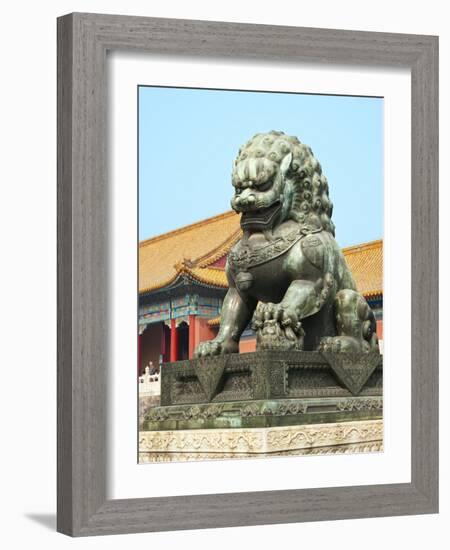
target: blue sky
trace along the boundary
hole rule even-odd
[[[231,184],[232,163],[240,146],[256,133],[277,129],[295,136],[311,147],[329,181],[331,199],[334,204],[333,220],[336,226],[336,238],[342,247],[383,237],[383,99],[377,98],[297,94],[147,87],[140,86],[139,91],[139,239],[141,240],[228,210],[233,191]]]

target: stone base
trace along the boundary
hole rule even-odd
[[[153,396],[143,395],[139,394],[139,429],[145,429],[144,425],[145,419],[149,411],[153,408],[159,406],[160,402],[160,396]]]
[[[139,463],[199,460],[266,457],[296,455],[319,455],[370,452],[378,452],[383,450],[383,420],[354,421],[268,428],[165,431],[139,431]]]
[[[218,403],[192,404],[152,407],[147,413],[141,429],[155,431],[194,430],[238,428],[240,429],[290,426],[363,420],[373,420],[382,418],[382,397],[339,397],[235,401]]]

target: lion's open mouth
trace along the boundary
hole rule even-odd
[[[281,207],[280,201],[277,201],[267,208],[251,211],[244,212],[241,217],[241,225],[242,229],[264,230],[273,226],[273,222]]]

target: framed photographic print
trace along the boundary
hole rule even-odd
[[[71,14],[58,19],[58,307],[58,530],[74,536],[438,512],[437,218],[437,37],[86,14]]]
[[[140,462],[221,458],[268,457],[310,453],[370,452],[382,449],[382,299],[382,168],[383,98],[305,94],[140,86],[138,91],[139,161],[139,360]],[[303,128],[302,141],[281,131],[258,132],[247,141],[245,136],[254,129],[273,128],[276,124],[283,129]],[[240,141],[246,141],[229,176],[233,148],[239,151]],[[344,259],[335,247],[336,232],[344,249]],[[314,143],[323,164],[303,141]],[[335,329],[337,316],[347,323],[340,331]],[[337,183],[329,185],[321,165],[329,165],[328,179]],[[353,367],[360,369],[359,378],[353,377]],[[350,151],[353,159],[351,168],[346,160]],[[255,257],[248,262],[243,255],[248,252]],[[230,178],[234,185],[220,184]],[[346,365],[336,363],[345,357]]]

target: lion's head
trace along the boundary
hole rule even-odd
[[[304,226],[308,226],[314,229],[321,228],[334,235],[334,225],[331,219],[333,206],[328,194],[328,182],[322,171],[320,163],[316,160],[310,147],[302,143],[295,137],[286,135],[282,132],[272,131],[257,134],[240,149],[233,167],[232,182],[236,192],[230,203],[235,212],[242,213],[241,224],[244,229],[272,227],[287,220],[291,219]]]

